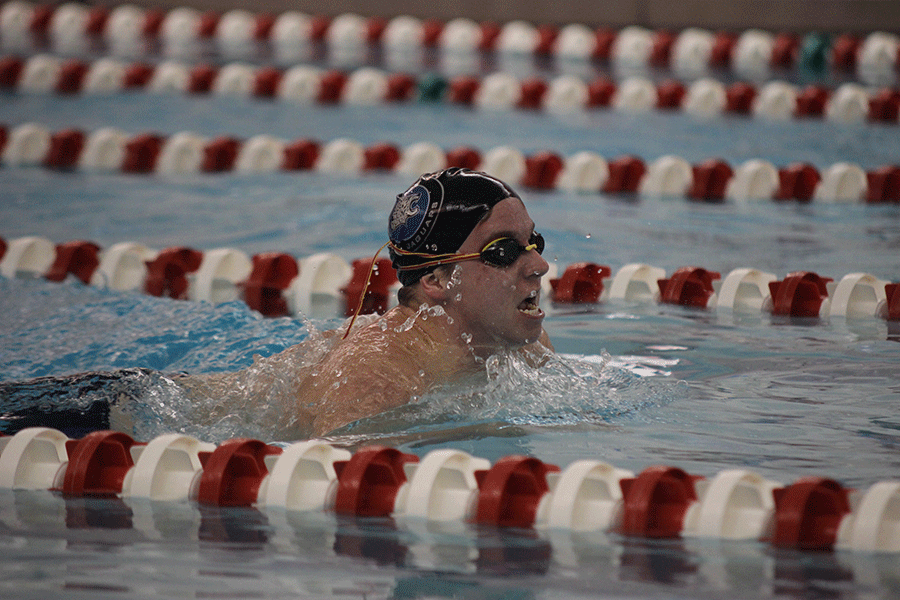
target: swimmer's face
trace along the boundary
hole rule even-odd
[[[541,278],[549,269],[548,262],[533,249],[521,255],[511,266],[500,268],[486,264],[480,260],[468,260],[451,267],[457,273],[450,280],[445,309],[464,333],[472,336],[471,344],[477,350],[489,351],[499,348],[514,348],[536,341],[541,336],[544,313],[539,307]],[[535,227],[520,198],[508,198],[496,204],[487,218],[478,224],[459,249],[458,253],[478,253],[489,243],[501,237],[511,237],[526,247]]]

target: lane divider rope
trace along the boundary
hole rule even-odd
[[[584,193],[682,197],[702,201],[794,200],[798,201],[900,203],[900,161],[868,170],[849,162],[835,163],[821,172],[813,164],[798,162],[779,167],[764,159],[749,159],[733,168],[725,159],[713,158],[694,164],[676,155],[664,155],[649,162],[631,154],[608,159],[588,149],[565,156],[555,151],[540,151],[527,155],[515,146],[499,146],[484,152],[469,146],[446,149],[425,140],[402,147],[386,141],[367,145],[349,138],[338,138],[325,142],[307,138],[288,140],[262,133],[245,140],[230,136],[206,137],[187,130],[173,134],[144,133],[132,135],[112,126],[86,132],[75,127],[52,132],[39,123],[25,123],[9,128],[0,125],[0,162],[7,167],[43,166],[52,169],[168,175],[191,173],[252,173],[311,170],[334,175],[357,176],[363,173],[391,172],[414,176],[452,166],[460,166],[486,171],[516,186],[539,190],[558,190]]]
[[[486,110],[537,110],[558,115],[602,108],[635,114],[652,110],[681,111],[704,120],[723,115],[750,116],[768,120],[823,119],[836,123],[871,123],[897,124],[900,111],[900,90],[890,87],[872,88],[847,82],[832,90],[822,85],[798,86],[779,79],[758,85],[746,82],[726,84],[708,76],[686,83],[671,78],[657,83],[646,76],[628,76],[617,83],[605,75],[588,81],[576,75],[564,74],[548,80],[540,77],[520,78],[504,71],[481,77],[462,75],[447,78],[436,75],[416,76],[369,67],[349,71],[301,65],[287,69],[233,62],[218,67],[210,64],[186,64],[172,59],[158,64],[104,58],[89,62],[79,59],[63,59],[44,53],[24,59],[13,55],[0,58],[0,88],[25,94],[100,95],[139,91],[241,97],[320,105],[341,104],[363,106],[388,103],[443,102]]]
[[[26,236],[7,241],[0,237],[0,274],[8,278],[42,278],[52,281],[71,280],[115,291],[140,291],[155,296],[219,303],[240,300],[265,316],[305,315],[316,319],[352,315],[358,305],[362,314],[382,313],[395,304],[399,283],[387,257],[378,260],[373,271],[371,258],[359,258],[350,263],[333,253],[321,253],[298,259],[288,253],[268,252],[251,256],[235,248],[219,248],[204,252],[188,247],[171,247],[158,251],[134,242],[122,242],[105,249],[90,241],[76,240],[57,244],[40,236]],[[697,266],[682,267],[669,274],[663,268],[643,263],[629,263],[619,268],[613,276],[611,267],[591,262],[569,264],[561,275],[553,264],[543,281],[544,294],[556,305],[588,305],[611,302],[670,304],[708,311],[804,318],[884,319],[892,323],[900,320],[900,285],[861,271],[847,274],[837,281],[810,271],[791,271],[780,280],[775,274],[754,268],[735,268],[722,279],[720,273]]]
[[[618,29],[573,23],[564,26],[532,24],[521,20],[499,23],[460,18],[445,22],[402,15],[389,19],[345,13],[332,18],[291,11],[275,14],[240,10],[203,12],[187,7],[145,10],[131,5],[111,7],[67,3],[60,6],[11,1],[0,8],[0,41],[5,48],[21,51],[49,48],[65,54],[99,50],[114,54],[196,52],[198,43],[222,56],[253,57],[259,53],[261,45],[283,62],[298,62],[309,59],[312,45],[323,44],[333,58],[365,59],[367,47],[377,47],[403,60],[424,50],[434,50],[444,57],[477,52],[516,57],[549,57],[560,61],[601,62],[620,68],[668,68],[684,74],[699,74],[720,68],[761,78],[776,70],[795,69],[807,74],[850,74],[870,83],[896,79],[900,36],[887,32],[829,34],[822,33],[769,32],[754,28],[741,32],[713,31],[692,27],[676,32],[631,26]]]
[[[900,552],[900,480],[882,480],[863,490],[852,490],[827,477],[804,477],[787,486],[745,469],[726,469],[707,479],[672,466],[654,465],[637,474],[595,459],[576,460],[564,469],[533,457],[511,454],[492,463],[456,449],[434,449],[421,458],[387,446],[365,446],[352,453],[321,440],[298,441],[285,447],[247,438],[234,438],[215,446],[178,433],[164,434],[142,444],[123,432],[100,430],[73,440],[57,429],[31,427],[0,438],[0,488],[57,491],[68,497],[102,496],[127,500],[138,498],[167,502],[190,501],[201,505],[250,507],[296,511],[327,511],[350,516],[424,520],[428,522],[464,522],[488,526],[570,531],[574,533],[609,532],[632,538],[703,538],[756,541],[776,547],[808,551]]]

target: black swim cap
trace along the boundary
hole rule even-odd
[[[400,255],[391,248],[390,253],[393,267],[398,270],[398,278],[403,285],[411,285],[436,267],[415,268],[432,260],[428,255],[438,255],[456,252],[475,227],[498,201],[519,196],[503,182],[484,173],[456,167],[434,173],[423,175],[404,192],[398,196],[390,215],[388,231],[391,244],[399,249],[427,255]]]

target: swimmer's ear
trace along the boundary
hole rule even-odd
[[[435,270],[423,276],[420,280],[420,285],[423,292],[427,297],[433,301],[443,301],[448,295],[448,284],[449,279],[443,277],[439,270]]]

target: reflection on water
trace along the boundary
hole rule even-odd
[[[0,544],[3,548],[1,591],[23,597],[56,598],[78,590],[115,598],[158,596],[278,598],[546,598],[611,596],[689,598],[719,597],[802,598],[890,597],[900,592],[895,557],[863,554],[815,553],[775,550],[759,542],[628,539],[613,534],[507,529],[469,525],[340,517],[332,514],[203,506],[191,503],[167,503],[100,498],[66,498],[50,492],[1,491],[0,496]]]

